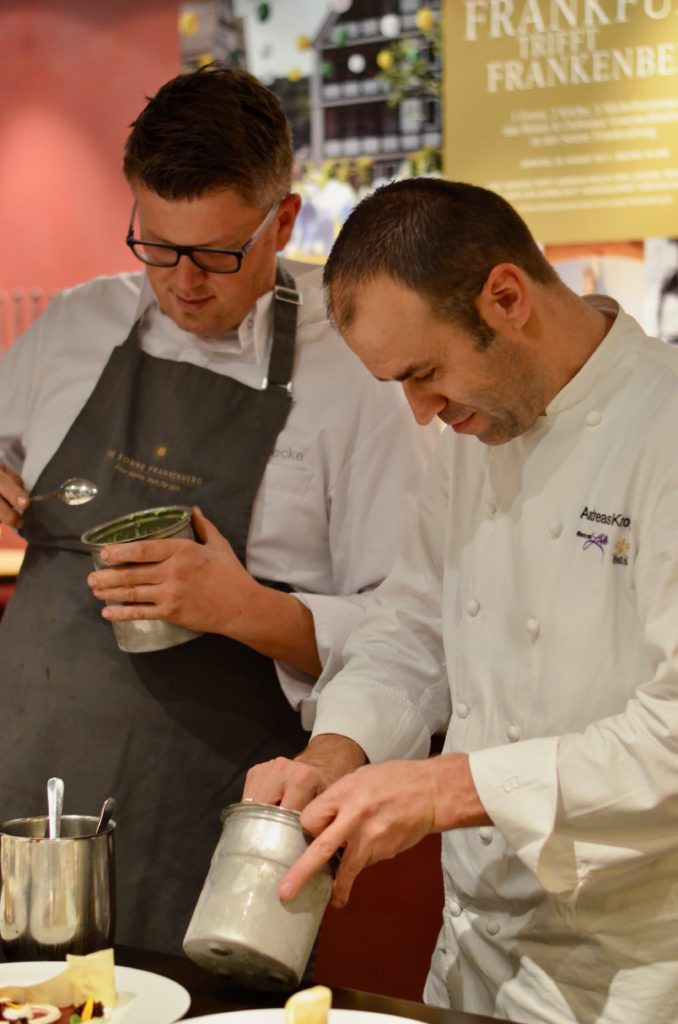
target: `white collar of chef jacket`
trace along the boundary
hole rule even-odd
[[[597,309],[616,318],[602,342],[574,377],[565,385],[548,406],[546,410],[547,419],[575,406],[586,399],[596,387],[601,379],[609,375],[615,366],[630,358],[638,345],[638,325],[630,316],[623,311],[617,302],[608,296],[590,295],[584,298]]]

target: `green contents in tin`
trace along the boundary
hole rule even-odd
[[[190,513],[182,509],[159,509],[150,513],[132,514],[117,521],[92,532],[87,538],[88,543],[96,545],[122,543],[145,538],[172,527],[189,518]]]

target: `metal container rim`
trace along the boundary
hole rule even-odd
[[[221,811],[220,818],[222,825],[233,813],[242,813],[251,816],[277,820],[286,823],[296,825],[303,831],[300,824],[300,811],[292,809],[283,808],[278,805],[245,800],[228,805]]]
[[[48,818],[45,814],[11,819],[0,822],[0,838],[7,838],[21,842],[33,843],[40,842],[76,842],[89,839],[105,837],[113,833],[117,823],[112,818],[100,833],[93,832],[80,835],[66,836],[61,836],[56,840],[50,840],[47,835],[41,836],[34,836],[20,835],[5,831],[8,827],[31,822],[37,822],[44,823],[47,831]],[[61,821],[82,821],[91,822],[94,830],[100,818],[96,815],[62,815]]]
[[[172,525],[171,530],[183,524],[192,517],[193,507],[182,505],[168,505],[139,510],[119,516],[90,528],[82,534],[80,538],[81,542],[91,548],[101,548],[114,542],[110,540],[96,541],[91,538],[101,531],[107,530],[116,527],[120,528],[127,524],[131,524],[136,518],[141,517],[176,512],[182,512],[181,517]],[[161,537],[161,531],[157,534],[153,535],[153,539]],[[141,540],[150,538],[137,538]]]

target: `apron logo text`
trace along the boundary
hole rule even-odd
[[[202,486],[204,482],[202,477],[169,469],[152,463],[147,463],[110,448],[106,453],[106,457],[113,462],[115,471],[153,486],[162,488],[177,493],[187,487],[193,487]]]

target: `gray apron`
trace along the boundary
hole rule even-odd
[[[117,799],[116,861],[118,902],[116,941],[162,951],[178,951],[220,833],[219,810],[240,797],[247,768],[277,755],[294,756],[308,739],[280,689],[273,662],[238,642],[210,633],[165,651],[131,655],[117,649],[111,625],[101,618],[102,603],[92,596],[85,579],[93,563],[78,538],[87,528],[134,510],[168,504],[198,504],[228,539],[243,564],[253,504],[266,464],[290,410],[297,306],[293,280],[279,268],[274,304],[274,334],[266,387],[260,391],[209,370],[148,355],[139,348],[137,323],[124,343],[115,348],[93,392],[35,486],[36,491],[49,491],[72,474],[95,480],[100,494],[88,505],[71,509],[54,500],[28,508],[23,533],[29,544],[15,593],[0,623],[3,752],[0,761],[0,813],[2,819],[45,813],[45,784],[50,775],[65,779],[64,813],[96,814],[109,794]]]

